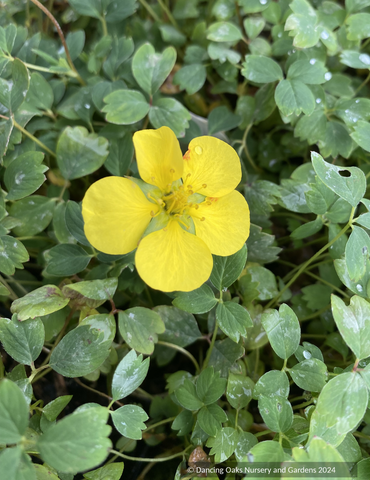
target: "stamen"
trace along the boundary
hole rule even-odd
[[[175,171],[172,167],[170,170],[170,173],[174,174],[175,172]]]
[[[203,184],[202,187],[202,188],[206,189],[204,188],[207,188],[207,184]]]
[[[193,188],[192,185],[187,185],[188,190],[189,189],[192,189]]]
[[[188,173],[186,177],[187,178],[189,178],[191,175],[191,173]]]
[[[199,220],[201,221],[205,221],[205,217],[203,217]]]

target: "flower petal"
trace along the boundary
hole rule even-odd
[[[147,199],[137,184],[125,178],[110,176],[93,183],[87,191],[82,203],[82,213],[85,224],[84,228],[85,234],[90,243],[101,252],[118,255],[128,253],[136,248],[138,243],[154,214],[158,211],[159,207]]]
[[[136,267],[140,276],[150,287],[167,292],[174,291],[191,291],[201,286],[209,277],[212,270],[213,262],[212,256],[210,250],[201,239],[185,231],[175,219],[169,223],[167,227],[161,230],[150,234],[141,240],[136,254],[135,261]]]
[[[208,136],[194,138],[190,143],[188,152],[184,156],[184,171],[183,176],[184,184],[191,185],[191,190],[206,196],[219,197],[226,195],[236,188],[241,179],[241,167],[240,160],[235,150],[228,144],[214,137]]]
[[[205,202],[199,205],[198,209],[192,208],[189,212],[194,221],[196,230],[196,235],[203,240],[210,249],[213,254],[221,256],[228,256],[233,254],[240,250],[247,239],[249,235],[250,227],[250,216],[248,204],[243,196],[237,190],[219,198],[212,198],[208,197]]]
[[[164,191],[168,191],[172,182],[180,178],[183,172],[183,162],[182,154],[179,143],[173,131],[169,128],[164,126],[156,130],[147,129],[136,132],[133,137],[139,172],[141,177],[145,182],[158,187]]]

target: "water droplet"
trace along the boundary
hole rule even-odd
[[[278,412],[281,412],[282,408],[281,404],[279,403],[277,403],[277,408]]]
[[[315,64],[317,60],[313,58],[310,60],[310,64],[313,65]]]
[[[329,37],[329,35],[327,31],[323,30],[321,34],[321,38],[324,40],[327,40]]]
[[[354,102],[357,104],[361,101],[358,99]]]
[[[367,246],[364,246],[362,249],[362,253],[363,255],[367,255],[368,254],[368,250]]]
[[[309,351],[305,350],[304,349],[303,354],[303,355],[305,359],[309,359],[313,356],[312,355]]]
[[[325,80],[329,81],[332,77],[332,76],[331,72],[326,72],[324,76],[325,78]]]
[[[356,288],[359,292],[362,292],[363,291],[363,287],[359,284],[358,285],[357,283]]]
[[[251,463],[254,462],[254,455],[251,453],[247,453],[247,457],[249,462]]]
[[[370,65],[370,56],[367,54],[363,54],[359,55],[359,60],[363,63],[367,65]]]
[[[320,104],[322,100],[319,98],[317,98],[316,101],[317,104]]]
[[[266,5],[268,0],[260,0],[261,5]]]
[[[200,155],[204,152],[203,151],[202,147],[198,146],[196,146],[195,149],[195,153],[199,155]]]

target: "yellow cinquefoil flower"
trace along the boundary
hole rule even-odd
[[[106,177],[96,182],[87,190],[82,206],[86,237],[95,248],[107,254],[126,254],[137,248],[135,259],[136,267],[141,278],[152,288],[164,291],[190,291],[199,287],[209,278],[213,264],[212,254],[228,256],[241,249],[249,234],[250,223],[249,208],[243,196],[235,190],[241,179],[241,169],[239,157],[231,146],[216,138],[208,136],[199,137],[192,140],[184,158],[175,134],[167,126],[156,130],[144,130],[135,133],[133,138],[139,172],[143,181],[134,178]]]

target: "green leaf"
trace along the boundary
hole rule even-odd
[[[135,350],[131,350],[119,363],[114,373],[112,381],[112,396],[115,401],[126,397],[138,388],[144,380],[147,374],[149,367],[149,358],[147,358],[143,361],[142,355],[137,356]]]
[[[78,242],[86,246],[91,246],[87,239],[84,232],[84,221],[82,215],[81,209],[81,205],[73,201],[69,200],[66,207],[65,216],[66,224],[69,231]]]
[[[214,295],[210,287],[204,284],[199,288],[190,292],[180,292],[176,294],[176,298],[172,302],[176,307],[180,309],[191,313],[195,313],[199,314],[208,312],[217,304],[217,300]]]
[[[249,17],[245,18],[243,23],[245,30],[247,34],[250,39],[255,39],[261,33],[265,26],[265,21],[263,17],[257,16],[253,16],[255,17]]]
[[[258,401],[258,405],[259,411],[267,427],[275,432],[286,432],[291,426],[293,422],[293,412],[291,404],[286,398],[277,396],[269,397],[260,394]]]
[[[347,127],[343,124],[339,122],[333,121],[329,121],[326,128],[325,135],[319,141],[320,151],[324,157],[330,156],[337,157],[340,153],[344,158],[348,158],[354,146],[348,131]]]
[[[370,0],[345,0],[345,6],[347,11],[350,12],[355,12],[363,9],[370,5]]]
[[[140,307],[135,307],[124,311],[119,312],[119,330],[126,343],[132,348],[141,353],[149,355],[153,353],[154,349],[154,345],[158,340],[158,334],[165,332],[165,326],[160,316],[155,312],[146,308]]]
[[[118,176],[122,176],[126,175],[128,171],[133,157],[134,149],[131,134],[127,133],[122,138],[118,139],[111,139],[109,147],[109,155],[104,163],[104,167],[113,175]]]
[[[172,129],[177,137],[182,137],[185,135],[185,131],[189,126],[189,121],[191,116],[187,109],[178,101],[173,98],[160,98],[154,100],[149,112],[149,120],[155,128],[159,128],[163,126],[167,126]]]
[[[106,342],[110,345],[114,339],[116,332],[116,324],[114,316],[106,313],[107,314],[100,314],[90,315],[86,317],[80,321],[79,326],[87,325],[94,329],[98,332],[103,335],[102,341]]]
[[[197,395],[196,388],[193,382],[187,378],[183,381],[183,384],[178,387],[175,391],[175,395],[177,400],[182,407],[188,410],[193,411],[197,411],[203,406],[203,402],[199,399]]]
[[[315,358],[310,358],[303,361],[297,364],[289,370],[289,372],[293,380],[298,386],[304,390],[314,392],[320,392],[324,386],[326,382],[327,378],[327,368],[325,364],[321,361]]]
[[[213,109],[210,113],[208,119],[208,134],[212,135],[221,131],[226,131],[231,130],[237,127],[241,122],[241,117],[233,113],[225,106],[220,106]]]
[[[348,126],[357,128],[356,127],[359,120],[364,121],[370,120],[370,99],[364,98],[358,99],[344,100],[340,100],[336,103],[335,110],[335,115],[342,119]],[[356,133],[352,134],[352,138],[357,142],[355,139]]]
[[[242,64],[243,68],[241,71],[242,75],[249,80],[256,83],[269,83],[284,79],[282,70],[279,64],[271,58],[260,55],[247,55],[245,58],[245,62]]]
[[[136,440],[142,440],[142,432],[146,427],[145,422],[149,417],[141,407],[134,405],[125,405],[111,413],[112,418],[114,425],[121,435],[123,435],[128,438]]]
[[[303,360],[314,358],[319,360],[324,363],[324,359],[321,351],[317,346],[312,344],[308,342],[303,342],[302,346],[298,347],[295,353],[296,358],[300,362],[305,361]]]
[[[208,28],[207,33],[207,39],[216,42],[237,42],[242,39],[242,34],[239,28],[233,23],[222,21],[211,24]]]
[[[13,203],[9,209],[9,214],[19,220],[19,222],[13,230],[16,236],[32,236],[44,230],[48,226],[52,219],[55,206],[55,198],[48,198],[43,196],[33,195],[32,196],[22,199]]]
[[[317,15],[315,10],[307,0],[293,0],[289,7],[295,12],[287,18],[284,29],[290,31],[289,35],[294,36],[293,45],[299,48],[309,48],[316,45],[320,38],[320,30],[317,25],[318,21]]]
[[[213,403],[217,401],[224,393],[226,388],[226,379],[220,377],[220,372],[215,372],[213,367],[208,367],[202,371],[197,380],[196,389],[197,397],[202,401],[204,405],[208,405]]]
[[[226,377],[228,376],[231,367],[233,367],[235,363],[244,353],[244,348],[234,342],[231,339],[227,338],[220,341],[216,341],[209,360],[209,365],[214,367],[215,371],[220,372],[221,376]]]
[[[164,50],[162,54],[156,53],[154,47],[149,43],[145,43],[138,49],[133,57],[132,64],[132,72],[137,82],[144,91],[151,96],[157,91],[164,82],[172,70],[176,60],[176,51],[173,47],[169,47]]]
[[[39,318],[22,322],[20,322],[14,315],[12,320],[4,318],[0,318],[0,339],[6,352],[19,363],[27,365],[31,365],[37,359],[41,352],[43,347],[45,334],[44,331],[44,326],[42,322]]]
[[[0,77],[0,103],[4,105],[9,112],[13,114],[17,111],[22,104],[26,96],[29,86],[29,80],[28,71],[24,63],[16,57],[12,63],[12,80],[6,80]]]
[[[106,21],[109,23],[115,23],[120,22],[124,19],[134,14],[138,7],[136,0],[127,0],[124,2],[117,2],[110,0],[107,5],[107,9],[105,13]],[[101,3],[104,5],[104,2]]]
[[[247,257],[247,249],[245,245],[239,251],[232,255],[227,257],[222,257],[214,255],[213,258],[214,259],[213,268],[210,279],[213,284],[218,290],[222,290],[223,288],[227,288],[231,285],[237,280],[245,266],[245,264]]]
[[[100,468],[89,472],[84,474],[84,478],[88,480],[120,480],[123,472],[124,466],[123,462],[114,462],[116,463],[107,464]]]
[[[112,49],[107,59],[103,64],[103,70],[111,80],[115,80],[116,75],[120,69],[121,65],[131,56],[134,50],[134,44],[132,38],[120,37],[121,38],[113,37],[112,45]]]
[[[358,167],[341,167],[325,162],[320,155],[315,152],[311,153],[312,164],[316,173],[320,179],[326,186],[354,207],[356,207],[359,202],[364,195],[366,190],[366,179],[364,173]],[[349,172],[351,176],[343,176],[339,173],[343,171]]]
[[[215,455],[214,459],[215,463],[220,463],[225,461],[232,455],[234,451],[237,446],[239,436],[238,431],[233,428],[229,427],[225,427],[218,431],[216,436],[209,438],[206,445],[211,448],[210,455]]]
[[[58,471],[74,473],[96,467],[106,459],[112,444],[108,437],[112,428],[106,424],[109,415],[108,410],[102,407],[94,407],[69,415],[56,424],[51,426],[37,441],[37,446],[40,452],[42,459],[49,465]]]
[[[367,261],[369,259],[370,251],[370,238],[363,228],[355,226],[352,226],[352,230],[345,248],[345,259],[349,276],[352,282],[358,282],[364,275],[366,271]]]
[[[211,436],[216,436],[218,431],[220,431],[222,427],[222,423],[227,422],[227,416],[225,412],[215,403],[210,405],[202,407],[198,413],[197,420],[201,429],[206,433]]]
[[[258,265],[247,268],[247,274],[250,274],[252,282],[258,282],[257,289],[259,293],[258,298],[261,300],[266,300],[274,298],[278,293],[276,279],[273,273],[268,269]]]
[[[275,92],[275,100],[278,107],[280,109],[284,116],[289,116],[293,114],[298,115],[302,112],[308,115],[312,114],[315,108],[315,99],[310,89],[302,82],[298,80],[291,80],[287,79],[281,81],[278,85]]]
[[[353,50],[343,50],[340,56],[340,60],[342,64],[346,65],[352,68],[361,69],[370,69],[370,55]]]
[[[347,32],[347,36],[348,40],[352,41],[361,40],[370,36],[370,14],[362,12],[362,13],[352,15],[346,18],[346,24],[348,25]]]
[[[54,100],[54,96],[52,88],[45,78],[37,72],[33,72],[30,79],[29,90],[28,90],[22,110],[24,109],[38,115],[42,115],[44,111],[50,110],[53,104]]]
[[[87,1],[89,0],[71,0],[70,3],[73,9],[77,11],[80,15],[84,15],[100,19],[102,13],[101,7],[102,9],[101,1],[99,0]]]
[[[234,50],[228,48],[224,45],[229,45],[226,43],[213,43],[211,42],[208,46],[207,50],[209,57],[213,60],[218,60],[222,64],[227,61],[231,64],[235,64],[239,63],[241,56],[239,53]]]
[[[288,359],[295,352],[298,347],[301,333],[298,319],[293,310],[287,304],[282,304],[278,310],[269,310],[264,312],[261,318],[262,324],[266,332],[273,349],[278,356],[283,359]]]
[[[243,306],[231,301],[220,303],[217,307],[216,312],[216,316],[220,329],[235,342],[239,343],[240,336],[247,337],[247,329],[253,327],[253,322],[248,311]]]
[[[236,460],[239,462],[243,461],[244,458],[254,446],[258,443],[258,439],[251,433],[249,432],[239,431],[238,445],[237,446],[234,453],[235,453]]]
[[[273,210],[272,205],[277,203],[277,199],[280,195],[280,190],[279,186],[271,182],[264,180],[257,180],[257,181],[249,183],[244,186],[244,194],[250,209],[254,214],[268,216]]]
[[[71,395],[65,395],[57,398],[46,405],[43,409],[43,413],[50,422],[52,422],[56,420],[59,415],[68,404],[71,400],[73,396]]]
[[[113,299],[118,283],[118,279],[114,277],[111,277],[106,279],[89,281],[84,281],[73,284],[65,285],[62,290],[63,295],[68,298],[73,299],[86,305],[96,308],[101,305],[107,300]]]
[[[323,221],[321,217],[317,217],[315,221],[308,222],[300,226],[291,233],[291,237],[295,239],[302,239],[306,238],[315,234],[321,230],[323,226]]]
[[[54,285],[46,285],[34,290],[23,297],[15,300],[12,304],[11,308],[11,312],[17,314],[18,320],[24,320],[41,316],[47,315],[62,309],[69,303],[69,299],[64,297],[58,287]]]
[[[347,372],[339,375],[328,382],[321,391],[315,410],[311,418],[310,433],[310,440],[315,436],[319,436],[324,440],[328,441],[335,446],[335,443],[357,426],[364,416],[367,407],[368,399],[368,391],[366,386],[360,375],[355,372]]]
[[[252,398],[252,394],[254,386],[254,382],[250,378],[243,375],[237,374],[230,372],[228,379],[227,385],[226,396],[231,406],[236,409],[242,409],[248,405]]]
[[[5,172],[4,178],[4,182],[8,191],[7,200],[17,200],[27,196],[33,193],[42,185],[46,178],[43,174],[49,168],[42,164],[44,156],[41,152],[26,152],[13,161],[8,167]]]
[[[62,133],[58,141],[56,150],[58,167],[59,167],[64,178],[69,180],[83,177],[92,173],[102,166],[108,155],[108,140],[95,134],[89,134],[87,129],[83,127],[67,127]]]
[[[256,400],[262,395],[266,397],[273,397],[280,396],[278,397],[288,398],[289,392],[289,380],[287,375],[285,372],[278,370],[271,370],[260,377],[258,381],[255,385],[253,392],[253,396]]]
[[[28,252],[22,243],[17,239],[13,237],[7,235],[0,237],[0,271],[8,275],[13,275],[16,268],[20,269],[24,268],[22,264],[23,262],[27,262],[29,260],[29,256]]]
[[[6,53],[10,55],[12,51],[17,33],[17,30],[15,25],[11,23],[6,28],[2,27],[1,26],[0,33],[0,48]]]
[[[351,298],[349,307],[345,305],[345,303],[338,297],[332,294],[332,310],[334,319],[341,334],[344,340],[356,356],[356,358],[360,360],[370,356],[370,330],[369,326],[370,322],[370,307],[368,302],[364,299],[356,295]]]
[[[171,426],[172,430],[178,430],[177,436],[183,436],[188,434],[192,431],[194,420],[192,413],[188,410],[183,410],[175,419]]]
[[[197,323],[193,315],[187,312],[185,312],[175,307],[167,306],[155,306],[154,311],[158,313],[164,323],[165,327],[164,333],[160,334],[159,339],[166,342],[185,347],[193,343],[202,336]]]
[[[206,78],[206,69],[204,65],[200,64],[193,64],[184,66],[174,75],[173,82],[175,85],[179,85],[182,90],[186,89],[186,92],[190,95],[194,94],[202,88],[205,82]]]
[[[22,437],[25,433],[26,429],[28,425],[29,409],[23,394],[19,387],[14,383],[7,379],[2,379],[0,382],[0,444],[15,444],[20,442]]]
[[[111,123],[122,125],[127,125],[135,123],[145,117],[149,113],[150,106],[142,93],[134,90],[116,90],[103,99],[107,103],[101,111],[107,113],[106,120]]]
[[[288,70],[287,77],[290,80],[294,80],[303,82],[305,84],[321,84],[326,82],[325,73],[328,71],[325,67],[324,63],[314,60],[316,59],[307,60],[299,60],[291,64]]]
[[[262,232],[262,228],[256,225],[251,224],[250,234],[247,240],[248,256],[248,260],[251,262],[257,262],[263,264],[275,261],[278,257],[281,250],[280,247],[272,246],[275,236]]]
[[[370,132],[370,123],[363,121],[359,121],[355,127],[354,132],[350,134],[350,135],[357,144],[362,148],[368,152],[370,152],[370,142],[369,138]]]
[[[47,251],[47,257],[48,261],[46,271],[49,275],[62,276],[69,276],[80,272],[86,268],[91,259],[91,255],[87,254],[83,248],[77,245],[71,244],[60,244]]]
[[[85,375],[91,373],[99,367],[109,355],[109,349],[111,345],[111,341],[106,341],[104,332],[100,332],[94,325],[81,325],[67,333],[53,351],[50,360],[50,367],[57,372],[64,376],[73,378]]]

